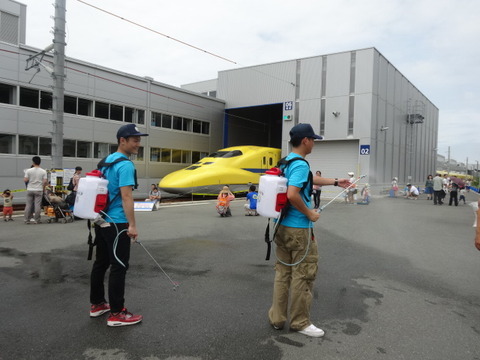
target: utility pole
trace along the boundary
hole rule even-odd
[[[55,0],[54,34],[54,67],[52,75],[54,83],[52,109],[52,121],[53,125],[52,140],[52,169],[63,169],[63,139],[64,95],[65,65],[65,44],[66,4],[66,0]]]

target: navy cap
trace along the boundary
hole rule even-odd
[[[323,137],[315,134],[313,129],[311,125],[309,124],[308,124],[301,123],[296,125],[291,129],[289,134],[291,139],[295,138],[299,138],[302,139],[306,137],[308,138],[319,139],[319,140],[323,139]]]
[[[120,137],[127,138],[131,136],[148,136],[148,134],[140,133],[137,128],[135,124],[130,124],[120,127],[117,133],[117,139],[118,139],[122,138]]]

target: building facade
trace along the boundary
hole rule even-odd
[[[230,145],[244,144],[250,139],[252,144],[281,147],[283,155],[289,152],[289,130],[297,123],[310,123],[316,132],[324,136],[324,140],[317,142],[312,153],[308,157],[312,170],[321,170],[323,175],[329,177],[345,177],[348,171],[367,175],[366,181],[377,186],[387,186],[393,177],[398,177],[401,183],[413,182],[422,185],[427,175],[435,171],[439,112],[437,107],[430,101],[375,48],[357,50],[312,57],[219,72],[218,79],[182,86],[183,88],[205,93],[216,92],[217,97],[226,102],[226,108],[224,141]]]
[[[223,123],[225,103],[221,100],[156,82],[152,78],[135,76],[67,57],[65,67],[66,78],[65,84],[63,168],[81,167],[87,171],[94,169],[99,160],[117,148],[116,133],[119,127],[127,123],[136,123],[140,131],[151,135],[143,139],[140,153],[133,159],[137,169],[140,186],[144,192],[149,191],[149,183],[156,183],[165,175],[193,163],[222,146]],[[0,0],[0,169],[0,181],[2,188],[19,189],[24,188],[23,181],[24,170],[30,167],[33,154],[42,157],[42,168],[51,169],[52,97],[52,78],[44,68],[25,70],[27,59],[40,51],[23,44],[25,40],[25,26],[26,6],[12,0]],[[46,52],[42,62],[48,67],[52,67],[53,55]]]

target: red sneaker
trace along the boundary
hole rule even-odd
[[[91,317],[96,317],[100,316],[109,311],[110,311],[110,307],[108,303],[102,302],[104,303],[93,305],[91,305],[90,316]]]
[[[131,325],[136,324],[142,321],[143,317],[144,316],[138,315],[132,315],[134,314],[128,312],[126,308],[125,308],[120,312],[115,314],[111,313],[107,321],[107,325],[110,326],[120,326]]]

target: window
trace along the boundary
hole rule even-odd
[[[108,155],[109,155],[110,145],[111,144],[105,143],[94,143],[94,157],[96,158],[100,158],[100,159]]]
[[[161,120],[162,114],[160,113],[152,112],[151,117],[151,126],[161,127]]]
[[[77,99],[76,97],[68,96],[64,96],[64,112],[66,113],[73,114],[77,114]]]
[[[171,128],[172,126],[172,115],[162,114],[162,125],[160,125],[164,128]]]
[[[129,107],[125,107],[125,122],[133,123],[133,117],[134,109]]]
[[[78,98],[78,115],[91,116],[92,116],[93,101],[86,99]]]
[[[182,151],[182,161],[180,162],[185,163],[190,163],[191,161],[191,151],[183,150]]]
[[[91,142],[79,141],[77,141],[77,157],[82,158],[90,158],[91,156]]]
[[[111,104],[110,107],[110,119],[113,120],[119,121],[123,121],[123,107],[118,105],[115,105]]]
[[[349,98],[349,108],[348,127],[348,135],[353,135],[354,121],[354,111],[355,99],[354,95],[350,95]]]
[[[41,91],[40,92],[40,108],[46,110],[51,110],[52,108],[52,93]]]
[[[145,110],[137,109],[136,110],[136,122],[139,124],[144,125],[145,123]]]
[[[75,151],[76,147],[76,143],[75,140],[71,140],[65,139],[63,141],[63,156],[66,157],[75,157],[76,155]]]
[[[39,94],[38,90],[35,90],[21,87],[20,90],[20,106],[22,106],[34,108],[39,108]]]
[[[108,119],[109,117],[109,103],[97,102],[95,104],[95,117],[99,118]]]
[[[159,162],[160,160],[160,148],[151,148],[150,151],[150,161],[153,162]]]
[[[172,156],[171,158],[173,163],[181,163],[182,161],[182,150],[172,149]]]
[[[197,162],[201,159],[201,155],[200,152],[196,151],[192,151],[192,160],[191,158],[192,163],[196,163]]]
[[[193,120],[193,129],[192,129],[194,133],[201,133],[201,129],[202,125],[201,126],[201,121],[197,120]]]
[[[2,134],[0,132],[0,153],[7,154],[14,154],[15,152],[15,137],[14,135]]]
[[[184,118],[183,121],[183,125],[182,130],[184,131],[188,131],[190,132],[192,128],[192,121],[193,120],[189,119]]]
[[[118,148],[118,144],[110,144],[109,149],[109,154],[116,152]]]
[[[0,84],[0,103],[13,104],[15,104],[15,93],[16,87],[10,85],[4,84]]]
[[[33,155],[37,155],[38,153],[38,137],[34,136],[26,136],[20,135],[19,138],[19,154]]]
[[[172,128],[176,130],[182,130],[182,118],[177,116],[173,116],[173,119]]]
[[[202,122],[202,134],[207,134],[208,136],[209,132],[210,123],[206,122]]]
[[[128,107],[125,107],[125,122],[142,124],[142,126],[145,122],[144,118],[145,114],[145,111],[140,109],[136,109]],[[159,125],[153,125],[153,123],[152,122],[152,126],[161,126]],[[152,121],[153,119],[153,111],[152,113]]]
[[[39,140],[40,145],[39,148],[39,155],[47,156],[51,156],[51,138],[46,138],[40,137]]]
[[[166,162],[170,163],[171,161],[171,149],[163,149],[162,147],[160,155],[160,161],[162,162]]]

